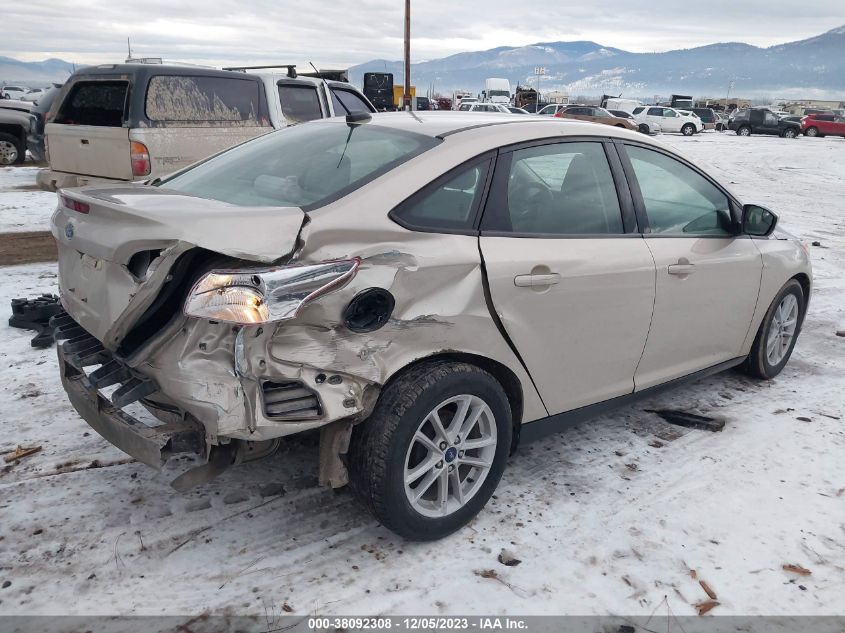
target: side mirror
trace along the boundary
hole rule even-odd
[[[744,234],[752,236],[766,237],[772,233],[777,223],[778,218],[773,212],[763,207],[752,204],[748,204],[743,206],[742,217],[742,228]]]

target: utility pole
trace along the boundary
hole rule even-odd
[[[410,57],[410,0],[405,0],[404,44],[404,64],[405,62],[403,107],[409,110],[411,109],[410,67],[411,62]]]

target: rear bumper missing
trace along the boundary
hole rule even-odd
[[[118,448],[143,463],[158,469],[174,454],[188,452],[201,453],[204,448],[204,430],[201,425],[185,416],[181,420],[152,427],[122,411],[123,407],[158,390],[156,384],[133,374],[79,326],[65,312],[50,320],[57,343],[57,350],[62,384],[75,410],[95,431]],[[116,368],[110,380],[97,379],[97,371],[87,376],[82,367],[95,365]],[[108,399],[100,390],[100,386],[122,385]]]

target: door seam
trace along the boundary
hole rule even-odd
[[[646,337],[641,353],[632,377],[632,393],[637,392],[637,382],[636,377],[651,335],[651,330],[656,307],[657,291],[657,279],[658,271],[654,255],[644,235],[641,234],[641,238],[649,253],[653,263],[654,277],[654,287],[652,312]]]
[[[531,383],[547,415],[550,415],[549,410],[536,383],[523,358],[509,335],[494,306],[492,296],[489,285],[486,266],[480,242],[481,238],[480,235],[477,240],[481,268],[483,292],[488,311],[497,329],[523,368]]]

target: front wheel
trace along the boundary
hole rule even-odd
[[[694,125],[690,123],[683,125],[681,129],[681,133],[685,136],[691,136],[695,134],[696,129]]]
[[[797,138],[798,134],[796,130],[792,128],[786,128],[782,134],[784,138],[792,139]]]
[[[12,165],[24,162],[25,156],[25,149],[16,137],[8,133],[0,132],[0,165]]]
[[[638,127],[639,132],[643,133],[644,134],[649,134],[650,132],[649,126],[645,124],[639,124]]]
[[[747,137],[751,135],[751,128],[747,126],[743,126],[739,128],[738,128],[736,132],[737,135]]]
[[[408,539],[426,541],[439,539],[466,525],[486,504],[501,479],[511,444],[512,426],[509,402],[500,384],[486,371],[465,363],[431,361],[414,367],[399,376],[385,387],[371,416],[353,431],[348,456],[350,483],[353,491],[385,527]]]
[[[801,284],[793,278],[782,288],[770,306],[761,324],[750,352],[742,367],[745,372],[757,378],[770,379],[778,375],[787,363],[795,346],[804,316],[805,297]]]

